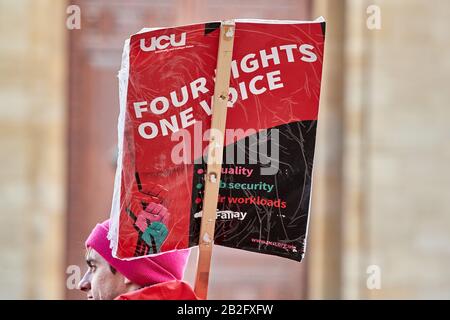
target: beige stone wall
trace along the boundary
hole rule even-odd
[[[65,1],[43,0],[14,1],[0,0],[0,186],[0,298],[20,299],[27,298],[36,299],[61,298],[64,287],[64,270],[63,266],[65,191],[65,152],[66,72],[66,54]]]
[[[375,1],[380,6],[383,16],[382,30],[374,32],[370,63],[371,78],[368,85],[370,97],[367,126],[368,180],[366,184],[369,194],[367,198],[368,214],[367,224],[370,230],[368,237],[369,254],[368,262],[380,265],[383,277],[382,290],[369,292],[368,297],[399,298],[450,298],[450,178],[450,126],[449,122],[450,80],[450,21],[448,17],[450,2],[443,0],[426,1],[416,0],[390,1]]]
[[[323,79],[320,101],[318,130],[314,165],[312,203],[308,237],[308,244],[305,261],[308,265],[308,297],[315,298],[336,299],[340,297],[341,281],[341,239],[342,235],[341,220],[342,192],[341,183],[342,179],[343,111],[344,72],[342,43],[345,30],[341,22],[345,17],[345,8],[337,1],[320,0],[314,3],[315,16],[323,16],[327,19]]]
[[[319,131],[322,137],[318,145],[314,197],[310,238],[310,298],[399,298],[403,299],[450,298],[450,196],[450,171],[446,169],[450,160],[450,113],[449,104],[450,62],[449,21],[450,2],[442,0],[426,1],[421,0],[369,1],[354,0],[340,1],[344,14],[331,10],[337,1],[327,0],[316,0],[316,13],[327,16],[329,34],[325,69],[324,98],[321,102],[321,121]],[[366,27],[367,7],[372,4],[380,6],[382,22],[381,30],[370,30]],[[379,266],[381,273],[381,290],[369,290],[365,284],[368,278],[367,269],[370,265]],[[333,171],[328,155],[334,152],[340,152],[342,175],[338,181],[325,173]],[[331,195],[341,195],[341,202],[332,210],[324,210]],[[341,139],[325,134],[338,126],[334,121],[342,121],[343,129]],[[341,50],[335,48],[339,37],[330,28],[345,30]],[[334,256],[337,249],[341,256],[333,265],[329,259],[319,257]],[[336,64],[342,64],[343,78],[336,76]],[[343,85],[340,81],[344,81],[342,98],[333,92]],[[339,236],[338,244],[322,240]],[[342,149],[336,149],[336,143],[342,143]]]

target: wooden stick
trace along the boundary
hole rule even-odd
[[[217,205],[223,156],[224,135],[226,122],[228,97],[233,47],[235,28],[234,21],[223,21],[221,25],[219,42],[215,84],[212,111],[211,133],[210,137],[208,153],[207,170],[205,182],[205,192],[199,242],[199,252],[195,285],[195,292],[198,297],[205,300],[207,296],[210,267],[214,237]]]

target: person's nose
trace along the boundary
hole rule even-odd
[[[78,285],[78,289],[85,292],[90,290],[91,288],[90,273],[88,270],[84,275],[82,279],[80,281]]]

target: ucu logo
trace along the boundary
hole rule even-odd
[[[177,41],[175,33],[170,35],[171,36],[165,35],[164,35],[157,37],[152,37],[150,40],[150,45],[148,46],[146,39],[140,39],[140,46],[141,50],[148,52],[149,51],[153,51],[157,49],[160,50],[165,49],[171,46],[175,47],[184,46],[186,42],[186,34],[185,32],[181,34],[179,39]]]

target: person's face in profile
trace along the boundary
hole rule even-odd
[[[121,294],[126,293],[129,282],[124,276],[112,268],[106,260],[92,248],[88,248],[86,256],[86,262],[88,266],[88,269],[78,285],[78,288],[87,294],[87,300],[112,300]]]

